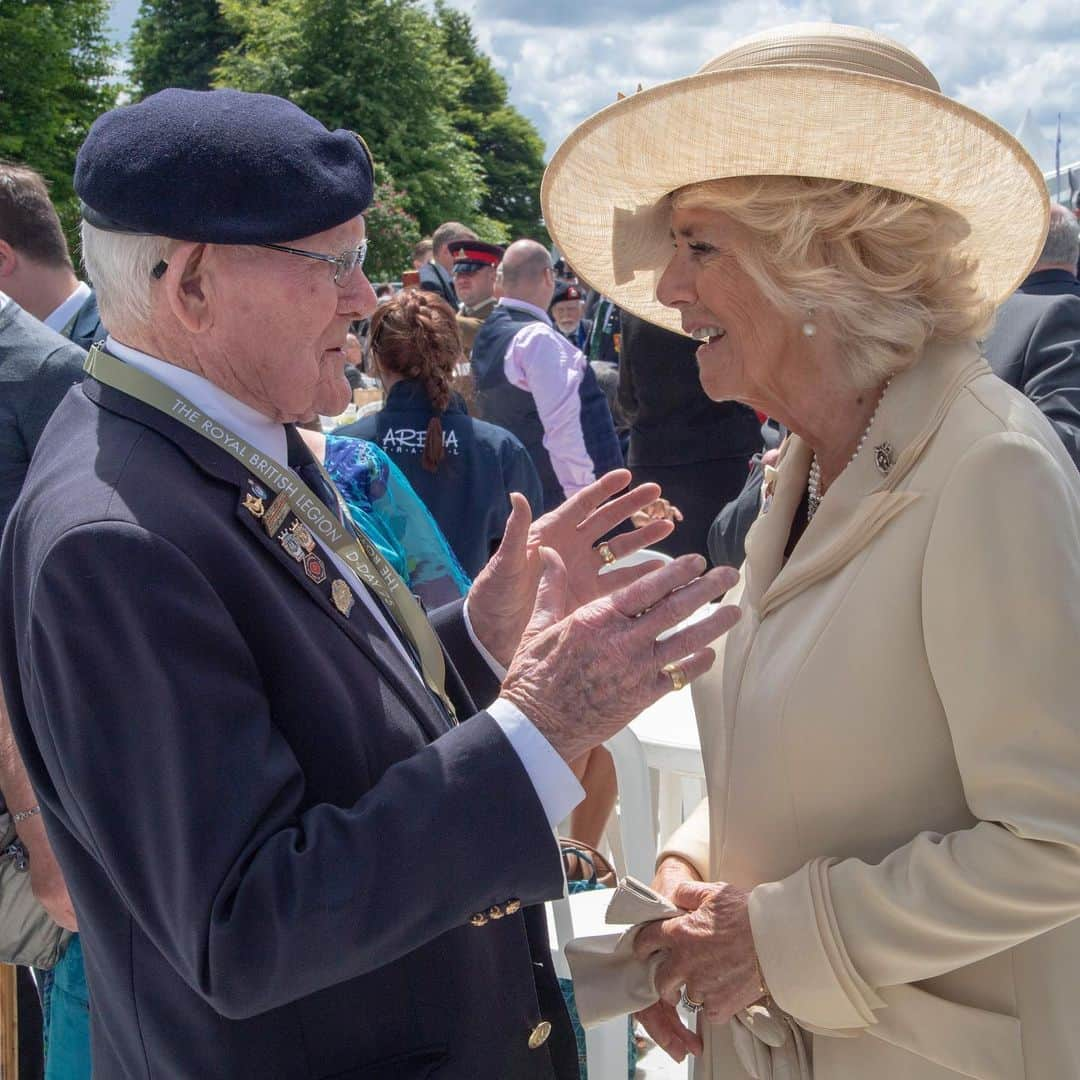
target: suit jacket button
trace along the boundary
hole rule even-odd
[[[521,910],[522,905],[520,899],[515,898],[508,901],[505,906],[505,914],[509,915],[513,915],[517,913]]]
[[[482,913],[477,913],[471,916],[469,921],[472,926],[477,927],[485,926],[488,921],[487,915],[481,912]]]
[[[528,1046],[530,1050],[535,1050],[542,1046],[547,1040],[552,1030],[552,1024],[545,1020],[541,1020],[531,1032],[528,1041]]]
[[[488,910],[487,915],[493,920],[497,920],[502,918],[505,913],[500,905],[494,905]]]

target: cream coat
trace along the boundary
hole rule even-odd
[[[889,387],[863,451],[831,488],[786,565],[782,560],[792,518],[805,489],[811,451],[797,436],[786,443],[767,510],[751,530],[739,597],[743,620],[719,645],[718,663],[694,688],[710,795],[666,847],[692,861],[704,877],[752,888],[750,917],[765,979],[778,1004],[811,1033],[815,1080],[1076,1080],[1080,1072],[1080,803],[1080,476],[1047,422],[1030,402],[993,376],[973,346],[937,347]],[[726,1024],[706,1032],[706,1077],[744,1079]],[[884,477],[875,464],[875,448],[891,445],[895,462]]]

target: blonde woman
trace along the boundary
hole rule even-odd
[[[1080,709],[1080,479],[1060,440],[1033,404],[992,375],[976,345],[998,303],[1038,257],[1047,221],[1046,190],[1033,163],[1005,131],[940,94],[930,71],[905,48],[863,29],[826,25],[782,28],[740,43],[694,76],[632,96],[586,122],[555,155],[544,183],[545,219],[557,245],[584,278],[630,311],[698,338],[701,383],[712,398],[737,400],[775,417],[793,432],[767,480],[736,596],[743,616],[694,692],[710,795],[664,848],[654,884],[685,913],[641,931],[635,949],[661,999],[640,1015],[648,1030],[676,1057],[703,1052],[707,1078],[815,1076],[820,1080],[1054,1080],[1080,1076]],[[679,996],[700,1015],[697,1035],[685,1028],[673,1006]]]

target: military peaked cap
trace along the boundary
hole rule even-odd
[[[497,245],[471,239],[451,241],[447,246],[454,259],[454,270],[472,270],[487,267],[495,267],[500,263],[503,255],[503,248]]]
[[[85,221],[101,229],[217,244],[247,244],[293,240],[323,232],[357,216],[371,203],[374,163],[361,137],[343,128],[333,132],[294,104],[280,97],[229,90],[195,91],[172,88],[103,114],[95,121],[77,157],[74,181]]]

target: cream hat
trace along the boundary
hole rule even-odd
[[[960,247],[978,261],[977,282],[984,295],[998,303],[1017,287],[1040,255],[1048,224],[1048,192],[1037,166],[1015,138],[984,116],[942,95],[933,74],[910,51],[881,35],[856,27],[824,23],[785,26],[747,37],[691,75],[623,98],[580,124],[556,151],[545,173],[541,194],[545,222],[556,246],[582,279],[624,308],[652,322],[681,331],[678,313],[655,300],[656,285],[671,256],[669,193],[698,182],[735,176],[788,175],[848,180],[906,193],[949,208],[963,219],[969,231]]]

